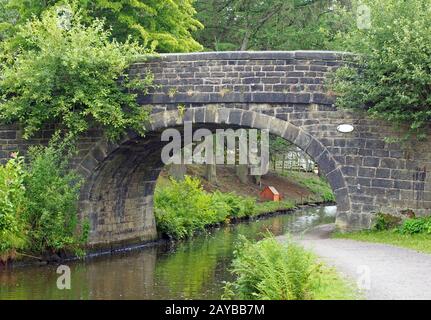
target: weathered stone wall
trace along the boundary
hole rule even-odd
[[[403,144],[385,142],[385,138],[402,136],[403,130],[395,130],[387,123],[369,119],[362,113],[335,109],[332,97],[324,93],[323,84],[328,74],[345,62],[347,54],[327,52],[230,52],[165,55],[131,66],[130,74],[144,77],[149,71],[154,75],[156,87],[149,95],[139,95],[140,104],[151,106],[152,113],[151,122],[146,124],[151,133],[142,139],[131,133],[117,144],[106,143],[96,131],[81,140],[79,157],[73,163],[88,180],[82,191],[81,214],[90,220],[92,228],[91,243],[95,245],[111,245],[115,243],[138,242],[155,239],[156,233],[153,211],[153,196],[155,181],[163,165],[160,160],[161,147],[160,131],[168,127],[181,127],[184,121],[192,121],[196,128],[244,127],[265,129],[294,143],[305,151],[316,161],[335,192],[339,208],[337,222],[342,229],[369,228],[374,214],[379,211],[396,214],[409,207],[419,214],[429,214],[431,210],[431,158],[430,141],[418,142],[413,140]],[[0,132],[0,157],[5,158],[18,147],[25,149],[27,144],[45,142],[49,132],[30,142],[24,142],[15,127],[4,127]],[[337,125],[351,123],[355,129],[352,133],[341,133],[336,130]],[[184,114],[178,111],[179,107],[186,109]]]
[[[333,104],[333,99],[324,93],[323,86],[327,74],[344,63],[351,54],[332,52],[216,52],[214,53],[176,54],[168,54],[144,63],[137,63],[131,66],[130,73],[134,75],[145,75],[149,73],[154,74],[156,88],[152,94],[140,97],[140,102],[153,104],[170,103],[252,103],[312,103]]]

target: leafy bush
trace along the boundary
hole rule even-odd
[[[193,178],[186,176],[184,181],[171,180],[171,184],[163,188],[157,189],[155,193],[155,214],[159,230],[164,233],[178,239],[190,236],[197,230],[203,230],[206,225],[217,222],[217,211],[211,206],[212,202],[211,195],[204,191],[200,183],[199,179]],[[227,208],[219,208],[220,211]]]
[[[431,234],[431,217],[424,217],[420,218],[406,219],[403,223],[399,229],[399,231],[403,234],[410,234],[426,233]]]
[[[231,271],[236,277],[235,281],[226,284],[223,298],[228,299],[263,300],[293,300],[316,299],[340,299],[354,297],[348,285],[335,275],[332,270],[325,268],[322,264],[318,263],[313,255],[298,245],[291,242],[284,244],[279,243],[274,237],[270,236],[256,243],[251,242],[244,239],[235,251],[235,258],[233,262]]]
[[[274,238],[270,238],[254,243],[244,240],[236,250],[232,271],[237,277],[235,282],[227,286],[227,296],[232,296],[239,299],[254,300],[252,299],[265,300],[294,300],[310,298],[309,291],[311,281],[310,277],[314,267],[311,255],[302,248],[292,243],[285,246],[280,245]]]
[[[26,204],[27,208],[25,218],[30,227],[29,236],[31,243],[30,250],[42,252],[48,250],[55,252],[62,249],[76,249],[86,238],[85,234],[81,235],[78,231],[77,201],[79,197],[80,179],[73,171],[68,170],[68,161],[63,159],[63,155],[52,146],[47,147],[34,147],[29,149],[29,164],[27,168],[27,174],[24,180],[26,188]]]
[[[321,197],[322,201],[327,202],[335,202],[335,196],[332,190],[327,181],[322,178],[318,177],[314,177],[316,178],[312,178],[304,179],[304,180],[300,182],[305,186],[313,193],[320,197]]]
[[[376,216],[373,228],[378,231],[387,230],[392,229],[398,226],[401,222],[401,218],[396,216],[395,216],[388,214],[380,213],[376,215]]]
[[[400,217],[387,214],[380,213],[376,215],[376,216],[373,228],[376,231],[381,231],[392,230],[398,233],[410,235],[415,234],[426,233],[431,234],[431,217],[409,218],[404,220]]]
[[[212,194],[212,205],[216,207],[217,205],[221,204],[225,205],[227,210],[218,210],[222,215],[226,215],[230,218],[241,218],[250,215],[255,212],[256,207],[256,203],[255,199],[251,198],[247,198],[236,195],[232,193],[222,193],[217,191]]]
[[[170,183],[156,189],[155,196],[155,213],[158,229],[163,233],[178,239],[185,238],[193,235],[197,231],[202,230],[209,225],[226,221],[232,218],[239,218],[251,215],[255,212],[255,200],[251,198],[245,198],[229,193],[216,192],[211,194],[203,190],[199,179],[186,176],[183,181],[177,181],[171,178]]]
[[[426,233],[431,234],[431,217],[411,218],[403,220],[399,217],[387,214],[379,213],[376,217],[373,230],[378,231],[393,230],[394,232],[404,234],[411,235],[415,234]]]
[[[102,128],[110,140],[117,138],[128,129],[133,129],[142,134],[145,129],[142,124],[148,118],[146,110],[137,104],[136,96],[130,91],[136,89],[145,90],[151,82],[150,76],[143,80],[129,79],[125,73],[131,61],[138,55],[147,53],[145,49],[135,43],[127,42],[121,44],[110,40],[110,33],[104,30],[104,24],[99,20],[94,20],[90,25],[83,25],[81,14],[72,12],[70,27],[61,27],[56,8],[43,12],[41,19],[35,18],[20,26],[15,36],[0,43],[0,117],[0,122],[11,122],[18,121],[22,124],[25,138],[32,136],[46,125],[56,123],[57,128],[70,136],[75,137],[91,128]]]
[[[14,155],[12,159],[8,161],[5,165],[0,166],[0,261],[5,261],[14,256],[16,250],[22,248],[28,243],[27,238],[26,226],[23,220],[23,216],[25,209],[25,191],[24,182],[25,172],[23,166],[23,158]]]
[[[51,145],[47,147],[34,147],[29,149],[28,162],[24,164],[24,158],[15,156],[4,165],[0,167],[0,256],[3,261],[14,256],[17,250],[28,250],[39,253],[50,252],[57,252],[63,250],[71,250],[77,254],[82,254],[81,245],[86,242],[88,233],[88,226],[84,221],[81,231],[78,224],[77,207],[77,202],[79,195],[80,180],[74,172],[68,170],[68,159],[64,152],[59,152],[55,146]]]
[[[429,89],[431,84],[431,22],[430,18],[431,10],[429,0],[411,0],[407,1],[393,0],[376,1],[372,0],[362,0],[355,3],[363,3],[369,6],[371,10],[371,29],[351,28],[349,33],[340,35],[344,41],[344,49],[361,55],[353,61],[355,68],[347,67],[338,70],[332,90],[338,95],[337,104],[343,107],[365,108],[371,116],[384,119],[395,124],[409,124],[411,132],[417,134],[419,138],[425,137],[427,131],[423,130],[431,122],[431,93]]]

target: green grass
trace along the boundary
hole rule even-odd
[[[254,243],[244,239],[237,247],[232,265],[231,272],[235,277],[235,281],[226,283],[223,299],[257,300],[336,300],[357,299],[359,295],[353,284],[345,280],[333,269],[320,262],[313,253],[290,241],[282,243],[277,240],[270,234],[265,240]]]
[[[281,200],[283,201],[275,202],[270,201],[266,202],[262,202],[256,203],[254,210],[252,214],[253,215],[257,215],[261,214],[274,212],[278,211],[285,210],[293,209],[295,206],[295,202],[290,200]]]
[[[282,174],[284,176],[294,181],[302,186],[306,188],[313,194],[310,198],[311,201],[335,202],[335,196],[329,184],[325,179],[318,176],[313,173],[289,171]]]
[[[377,231],[367,230],[369,231],[363,231],[348,233],[335,233],[332,237],[337,238],[349,239],[367,242],[379,243],[388,244],[411,249],[421,252],[427,253],[431,253],[431,234],[422,233],[414,234],[401,234],[395,230],[391,230]]]
[[[320,274],[313,279],[313,290],[314,296],[313,300],[357,300],[362,299],[360,292],[356,288],[353,282],[342,277],[334,268],[330,267],[323,263],[319,263],[320,267]],[[317,257],[314,263],[318,263]]]

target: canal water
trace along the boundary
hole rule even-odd
[[[166,244],[125,251],[111,255],[105,255],[81,261],[68,262],[71,272],[71,290],[61,290],[57,289],[57,266],[45,266],[18,268],[11,270],[0,270],[0,300],[5,299],[219,299],[223,292],[224,282],[232,280],[229,270],[233,257],[233,252],[241,234],[250,239],[260,239],[268,230],[275,235],[282,235],[288,233],[297,234],[317,225],[335,222],[336,206],[327,206],[302,209],[292,213],[274,216],[254,221],[231,225],[212,230],[207,234],[198,236],[190,240],[171,245]]]

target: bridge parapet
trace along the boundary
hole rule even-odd
[[[334,103],[334,97],[325,93],[324,84],[327,74],[344,64],[352,55],[344,52],[312,51],[268,52],[215,52],[188,54],[167,54],[152,58],[147,62],[133,64],[130,69],[131,75],[144,76],[150,72],[154,77],[154,83],[157,87],[148,95],[141,95],[139,99],[140,103],[145,104],[211,103],[293,103],[308,104],[312,103],[330,105]]]

